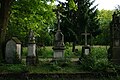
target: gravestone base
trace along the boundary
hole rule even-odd
[[[82,57],[85,55],[89,55],[90,53],[90,49],[91,51],[90,46],[82,46]]]
[[[120,64],[120,59],[111,59],[111,62],[114,64]]]
[[[63,59],[64,57],[64,47],[60,48],[53,48],[54,52],[53,59],[56,60]]]
[[[120,47],[113,47],[112,50],[112,57],[111,61],[115,64],[120,64]]]
[[[7,64],[13,64],[14,63],[13,58],[9,57],[6,57],[6,60],[5,60]]]
[[[27,56],[26,59],[26,64],[29,65],[36,65],[36,57],[34,56]]]
[[[7,64],[20,64],[21,63],[21,59],[15,58],[14,59],[10,57],[7,57],[5,61]]]

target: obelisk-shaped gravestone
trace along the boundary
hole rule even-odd
[[[32,30],[30,30],[29,34],[28,47],[28,53],[26,59],[26,64],[29,65],[35,65],[36,63],[36,47],[34,34]]]
[[[58,11],[58,17],[57,15],[58,19],[58,29],[55,35],[54,45],[53,49],[54,53],[54,59],[59,59],[64,57],[64,36],[61,31],[60,28],[60,15]]]
[[[115,64],[120,64],[120,14],[115,12],[114,11],[113,18],[111,24],[110,30],[111,38],[111,44],[109,49],[108,50],[108,59]]]

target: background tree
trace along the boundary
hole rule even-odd
[[[8,27],[7,34],[8,37],[17,36],[23,43],[27,43],[28,40],[27,39],[28,37],[27,36],[30,29],[32,29],[35,33],[36,38],[37,36],[37,42],[43,42],[40,44],[44,44],[46,40],[45,38],[49,37],[49,39],[52,39],[50,35],[49,36],[49,31],[54,25],[54,24],[56,17],[54,11],[53,13],[53,8],[56,6],[51,3],[53,3],[52,0],[50,4],[48,4],[48,1],[50,0],[18,0],[13,3],[11,12],[10,19]],[[44,37],[43,35],[44,33]],[[39,38],[41,39],[38,39]]]
[[[3,58],[5,50],[5,43],[6,39],[5,37],[7,37],[7,38],[13,36],[19,36],[18,38],[22,39],[22,41],[25,37],[25,36],[30,28],[34,30],[36,35],[41,36],[37,33],[43,28],[47,26],[48,28],[47,27],[48,31],[51,26],[52,26],[55,19],[55,16],[53,11],[52,10],[53,7],[52,2],[55,0],[15,0],[16,1],[9,0],[0,0],[0,63],[3,59]],[[11,5],[11,3],[14,1],[13,5],[12,6],[11,12],[10,11]],[[9,18],[9,14],[11,13],[10,17],[10,20],[8,20]],[[47,3],[48,1],[52,3],[48,4]],[[7,31],[7,36],[6,33],[6,29]],[[9,21],[9,25],[8,23]]]
[[[73,0],[71,1],[69,1],[65,3],[60,3],[63,5],[60,7],[64,8],[62,10],[62,15],[64,15],[61,19],[61,27],[63,34],[64,32],[65,37],[65,41],[68,42],[73,42],[73,52],[75,49],[75,43],[78,39],[80,44],[83,42],[79,40],[81,40],[81,33],[84,33],[85,29],[86,26],[88,31],[88,32],[92,34],[97,34],[92,36],[94,36],[94,37],[99,34],[100,30],[99,32],[99,19],[96,17],[98,17],[97,15],[97,11],[96,6],[98,5],[91,7],[93,5],[94,1],[86,0],[74,0],[74,3],[73,2]],[[71,5],[69,4],[73,4],[74,5],[74,7],[70,7]]]
[[[0,64],[3,60],[3,56],[5,51],[5,39],[6,31],[8,23],[9,16],[11,4],[12,0],[0,0]]]
[[[94,38],[93,41],[94,43],[92,44],[103,45],[108,45],[110,42],[110,32],[109,34],[110,30],[110,23],[112,19],[112,17],[113,11],[111,10],[102,10],[98,11],[98,18],[99,20],[101,33]]]
[[[81,37],[81,33],[84,33],[85,29],[86,26],[87,28],[87,32],[91,33],[93,37],[94,37],[100,33],[99,26],[99,19],[96,17],[98,17],[97,14],[98,16],[98,11],[96,7],[97,7],[97,5],[92,7],[91,7],[95,1],[96,0],[90,1],[92,0],[76,0],[77,5],[78,3],[77,17],[77,21],[78,27],[77,25],[77,30],[80,30],[76,32],[79,32],[77,33],[79,37],[80,36],[79,40]]]

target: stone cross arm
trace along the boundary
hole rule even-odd
[[[90,35],[90,33],[83,33],[80,35]]]
[[[80,34],[85,36],[85,45],[87,45],[87,36],[91,34],[89,32],[88,34],[85,30],[85,33]]]

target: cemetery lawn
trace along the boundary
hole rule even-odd
[[[37,65],[33,66],[30,66],[26,65],[25,58],[27,56],[25,56],[27,52],[27,48],[23,48],[22,61],[22,63],[20,64],[0,64],[0,74],[12,73],[16,74],[16,73],[20,74],[18,73],[38,74],[50,74],[48,73],[57,74],[63,74],[61,73],[70,74],[80,73],[91,72],[98,72],[96,73],[103,72],[104,73],[108,72],[112,72],[118,74],[118,76],[114,76],[104,77],[106,78],[102,77],[105,75],[101,75],[101,77],[102,78],[98,79],[97,78],[97,76],[95,76],[96,79],[94,79],[94,76],[91,80],[93,80],[119,80],[120,76],[118,72],[120,72],[120,66],[111,64],[112,63],[108,62],[107,55],[107,49],[110,47],[102,46],[94,46],[92,47],[90,56],[87,56],[83,58],[81,58],[81,46],[77,46],[78,52],[75,53],[71,52],[71,47],[66,48],[65,53],[65,58],[64,60],[52,61],[47,59],[50,58],[51,58],[53,53],[51,47],[46,47],[45,49],[43,48],[38,50],[39,61]],[[56,80],[50,77],[45,77],[47,78],[43,78],[40,80]],[[70,59],[74,57],[75,58],[79,58],[80,56],[80,61],[73,61]],[[8,80],[10,79],[9,77],[5,79],[2,77],[0,77],[0,80]],[[32,78],[29,80],[39,80],[39,76],[38,78]],[[64,80],[64,77],[62,78],[57,79],[59,80]],[[12,80],[16,80],[15,78],[11,78],[11,79]],[[39,53],[41,52],[45,53],[43,54]],[[86,76],[85,78],[88,80]],[[22,79],[17,79],[20,80]],[[98,77],[100,77],[99,75]],[[65,79],[66,80],[66,77]]]
[[[110,71],[117,72],[115,71],[120,70],[120,66],[112,65],[109,61],[108,63],[107,55],[107,51],[108,47],[104,46],[96,46],[92,47],[90,56],[87,56],[83,58],[81,58],[81,49],[78,45],[77,47],[79,50],[78,52],[74,53],[71,52],[70,47],[66,49],[65,53],[65,57],[66,57],[64,60],[54,61],[47,60],[47,58],[51,56],[52,56],[52,50],[51,48],[53,47],[48,47],[45,49],[41,49],[41,51],[44,50],[44,54],[39,53],[38,56],[40,56],[39,59],[39,63],[35,66],[27,66],[25,62],[26,47],[25,49],[24,47],[24,50],[23,59],[21,64],[0,64],[0,73],[7,73],[5,72],[9,73],[13,72],[14,73],[22,73],[26,72],[31,73],[67,73],[88,72],[105,72]],[[79,56],[81,60],[79,61],[73,61],[72,62],[71,57],[79,58]],[[41,57],[45,59],[43,60],[41,60]],[[47,55],[48,53],[48,56]]]
[[[48,62],[44,61],[46,62],[40,61],[38,65],[34,66],[27,66],[24,64],[6,64],[0,65],[0,73],[27,73],[25,72],[32,73],[67,73],[80,72],[80,68],[79,65],[78,65],[74,62],[67,63],[59,62],[61,63],[52,62]]]

